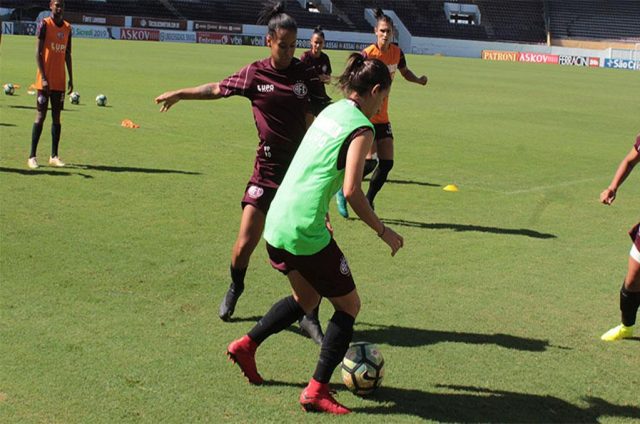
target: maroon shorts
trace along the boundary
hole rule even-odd
[[[250,182],[247,185],[244,196],[241,202],[242,209],[248,204],[252,205],[261,211],[266,215],[269,209],[271,203],[278,189],[274,188],[263,187]]]
[[[629,232],[629,234],[634,243],[636,247],[640,250],[640,222],[634,226]]]
[[[299,272],[313,287],[321,296],[329,298],[346,295],[355,289],[355,284],[346,259],[335,241],[331,239],[330,243],[320,251],[315,254],[306,256],[302,255],[294,255],[284,249],[276,248],[267,243],[267,250],[272,266],[285,275],[294,270]]]
[[[38,90],[36,98],[37,102],[37,110],[40,112],[46,112],[48,108],[49,100],[51,103],[51,107],[52,111],[60,111],[64,109],[64,103],[65,93],[62,91],[51,91],[47,92],[43,90]]]
[[[385,123],[383,124],[374,124],[375,134],[375,140],[377,141],[388,138],[394,139],[393,135],[391,125],[390,123]]]

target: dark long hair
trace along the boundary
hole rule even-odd
[[[297,23],[292,17],[285,13],[285,7],[284,2],[278,2],[271,1],[264,3],[264,8],[260,15],[259,14],[258,24],[268,25],[268,34],[273,37],[278,29],[281,29],[297,31]]]
[[[366,58],[360,53],[355,52],[350,54],[344,72],[338,79],[336,85],[346,94],[354,92],[362,96],[369,92],[375,85],[379,84],[383,90],[391,86],[392,80],[388,68],[384,63],[377,59],[370,59]]]
[[[325,35],[322,27],[318,25],[318,26],[315,27],[312,35],[318,34],[323,40],[325,39]]]
[[[376,28],[378,25],[380,21],[385,22],[389,24],[393,29],[394,25],[393,21],[391,17],[385,14],[381,8],[377,8],[374,10],[374,14],[376,19]]]

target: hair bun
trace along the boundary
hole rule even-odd
[[[384,14],[383,10],[379,7],[374,10],[374,14],[377,19],[383,17],[384,15]]]
[[[263,4],[264,7],[263,10],[260,14],[257,23],[263,25],[268,25],[271,20],[276,16],[285,13],[285,8],[284,3],[280,1],[276,2],[272,1],[268,1]]]
[[[285,6],[284,2],[278,1],[280,2],[276,2],[273,6],[273,15],[274,15],[286,12],[285,11]]]

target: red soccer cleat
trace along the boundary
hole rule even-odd
[[[259,385],[263,383],[263,379],[258,373],[255,360],[255,353],[258,346],[247,334],[241,338],[234,341],[227,346],[227,354],[229,358],[233,363],[237,363],[245,376],[251,384]]]
[[[300,403],[306,412],[321,412],[339,415],[348,414],[352,411],[342,405],[334,399],[329,390],[329,385],[320,383],[313,379],[312,379],[307,387],[302,392],[300,396]]]

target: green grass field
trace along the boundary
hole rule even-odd
[[[84,40],[74,40],[75,83],[82,104],[65,106],[60,154],[69,167],[26,169],[36,100],[26,92],[35,77],[35,38],[5,36],[0,47],[0,81],[22,84],[14,97],[0,95],[0,423],[241,422],[334,422],[334,417],[303,414],[297,403],[299,393],[314,369],[319,348],[292,328],[267,340],[258,353],[258,366],[268,385],[252,388],[223,354],[228,343],[246,332],[274,301],[288,294],[287,281],[269,266],[263,245],[255,252],[234,322],[222,323],[217,317],[218,304],[228,285],[228,264],[240,217],[239,202],[252,169],[257,138],[248,100],[239,98],[208,102],[183,102],[161,115],[152,99],[163,91],[222,79],[249,62],[269,55],[266,48]],[[359,399],[345,390],[336,371],[337,399],[356,411],[342,422],[640,422],[640,338],[614,343],[600,342],[599,335],[619,322],[618,291],[625,273],[630,242],[625,230],[638,221],[639,175],[631,175],[611,208],[597,202],[639,130],[638,72],[496,62],[441,57],[407,56],[410,69],[431,79],[426,89],[397,78],[390,103],[396,141],[395,168],[375,204],[381,218],[405,237],[405,249],[392,259],[386,246],[360,220],[334,217],[335,237],[348,257],[363,303],[353,339],[378,343],[387,361],[384,386],[372,399]],[[39,147],[40,164],[45,164],[50,152],[49,117]],[[337,74],[348,53],[328,51]],[[99,108],[92,101],[99,92],[108,95],[109,107]],[[125,117],[141,125],[136,131],[119,127]],[[441,190],[452,182],[461,188],[457,194]],[[326,302],[320,311],[324,322],[332,315]]]

